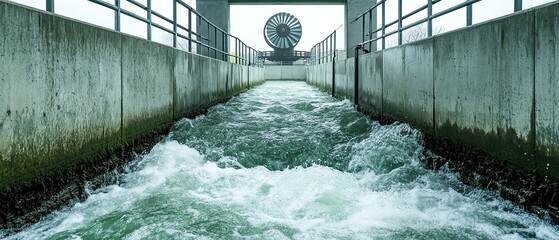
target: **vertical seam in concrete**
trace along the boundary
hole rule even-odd
[[[435,50],[435,44],[436,42],[434,37],[432,40],[432,88],[432,132],[433,136],[436,136],[436,97],[435,90],[436,92],[435,83],[435,78],[436,80],[435,71],[435,54],[434,56]]]
[[[172,108],[171,110],[172,114],[171,125],[175,120],[177,115],[175,110],[176,102],[176,78],[175,73],[177,61],[176,62],[177,54],[176,56],[177,50],[178,49],[172,49],[170,54],[172,65],[170,73],[171,77],[172,85]]]
[[[531,36],[533,41],[532,50],[533,55],[532,58],[532,103],[531,120],[530,129],[532,133],[530,137],[531,137],[530,141],[532,141],[532,158],[534,162],[534,168],[537,172],[538,165],[537,152],[537,146],[536,142],[537,138],[536,125],[536,58],[535,60],[537,54],[536,51],[537,34],[536,30],[537,24],[536,25],[537,18],[535,17],[536,13],[535,10],[532,15],[532,32]]]
[[[381,80],[381,84],[380,95],[381,93],[380,100],[380,116],[382,117],[384,113],[383,105],[384,99],[383,101],[384,95],[384,50],[381,50],[381,63],[382,65],[380,69],[381,73],[380,74]],[[375,60],[376,62],[376,59]]]
[[[381,117],[384,117],[384,86],[385,72],[384,68],[385,62],[384,55],[385,49],[382,50],[382,55],[381,60],[382,58],[381,77],[382,77],[381,82]]]
[[[120,88],[121,92],[120,101],[120,118],[121,116],[120,123],[120,124],[121,146],[125,146],[126,142],[124,138],[124,108],[123,104],[124,98],[124,93],[123,88],[124,90],[123,81],[124,83],[123,73],[124,69],[123,58],[124,60],[123,53],[124,53],[123,48],[123,40],[122,35],[123,34],[119,33],[120,45],[120,52],[121,56],[120,63]]]

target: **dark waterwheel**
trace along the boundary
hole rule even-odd
[[[275,49],[293,49],[297,44],[301,38],[302,34],[302,27],[298,19],[294,16],[288,13],[282,12],[274,15],[268,20],[264,28],[264,36],[266,41],[268,45]]]

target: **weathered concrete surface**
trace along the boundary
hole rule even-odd
[[[305,66],[303,65],[295,65],[291,66],[266,66],[265,71],[266,80],[290,80],[305,81],[306,77],[306,73]]]
[[[537,166],[538,172],[554,181],[559,182],[559,67],[559,3],[548,7],[539,9],[535,11],[535,29],[536,33],[535,52],[535,80],[536,118],[535,122],[536,126],[536,140]]]
[[[496,159],[505,160],[507,168],[511,166],[528,174],[533,173],[553,182],[559,182],[559,127],[555,119],[559,119],[558,103],[559,89],[557,82],[559,75],[556,65],[559,30],[558,23],[559,3],[554,2],[540,7],[414,43],[361,56],[359,61],[360,83],[360,107],[366,111],[374,114],[380,111],[382,116],[409,123],[442,140],[461,144],[473,149],[479,149]],[[336,96],[350,97],[350,85],[353,75],[348,62],[354,60],[336,61]],[[328,70],[322,65],[307,67],[309,83],[325,89],[320,83]]]
[[[0,64],[0,189],[5,189],[17,185],[24,185],[63,166],[73,165],[85,160],[90,156],[112,150],[120,145],[120,99],[121,95],[120,78],[120,34],[98,29],[61,18],[0,2]]]
[[[173,105],[174,83],[173,77],[174,59],[173,49],[163,45],[153,42],[149,42],[142,39],[131,37],[122,37],[122,93],[123,141],[128,142],[140,138],[148,133],[159,131],[170,126],[173,120]]]
[[[531,172],[536,166],[533,156],[534,136],[533,115],[534,91],[533,87],[534,75],[534,26],[533,11],[475,26],[464,31],[458,31],[435,38],[435,56],[434,61],[436,101],[436,135],[476,147],[501,158],[507,159],[518,167]]]
[[[391,116],[401,121],[409,123],[425,131],[432,132],[433,124],[433,39],[429,39],[396,48],[386,49],[383,54],[383,89],[382,104],[383,114]]]
[[[340,61],[335,63],[335,96],[341,98],[346,98],[353,99],[354,91],[354,85],[355,65],[354,58],[351,58],[344,61]]]
[[[383,52],[381,51],[360,56],[359,63],[359,84],[358,89],[360,89],[359,102],[360,105],[363,109],[371,114],[380,116],[383,112],[382,108],[383,102]]]
[[[66,190],[66,195],[58,193],[66,188],[83,192],[83,181],[118,166],[125,159],[132,159],[126,150],[137,150],[151,143],[171,125],[173,120],[203,112],[206,108],[263,81],[264,69],[236,65],[184,52],[162,45],[35,10],[0,0],[0,228],[6,227],[11,220],[25,215],[23,222],[37,220],[40,215],[35,212],[46,201],[52,200],[51,209],[64,205],[68,199],[81,194]]]
[[[200,83],[201,75],[197,75],[201,72],[195,70],[198,69],[199,60],[200,56],[190,54],[179,50],[175,50],[175,58],[174,77],[175,81],[174,98],[174,111],[175,121],[185,116],[194,116],[200,113],[202,106],[200,100]]]
[[[205,108],[209,107],[218,100],[218,82],[217,75],[219,68],[218,60],[208,59],[208,61],[200,61],[200,70],[202,74],[201,77],[201,101],[204,107]]]

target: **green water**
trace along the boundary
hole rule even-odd
[[[168,137],[155,146],[148,154],[139,157],[120,178],[119,183],[95,191],[89,190],[90,195],[87,200],[52,214],[40,222],[9,238],[14,239],[559,239],[559,228],[523,211],[489,192],[468,187],[457,180],[456,173],[426,170],[422,165],[421,133],[404,124],[382,126],[355,111],[349,101],[339,101],[303,83],[289,82],[269,82],[236,97],[227,103],[211,108],[207,115],[192,119],[184,119],[176,123]]]

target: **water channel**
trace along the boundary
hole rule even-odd
[[[183,119],[176,123],[169,134],[148,153],[137,158],[120,177],[118,183],[101,189],[90,190],[87,200],[53,213],[41,221],[12,236],[7,239],[559,239],[559,228],[544,221],[490,192],[470,187],[459,182],[457,174],[447,171],[432,171],[423,167],[423,151],[421,133],[405,124],[380,125],[354,110],[350,101],[335,99],[302,82],[268,82],[209,110],[208,114],[192,119]]]

